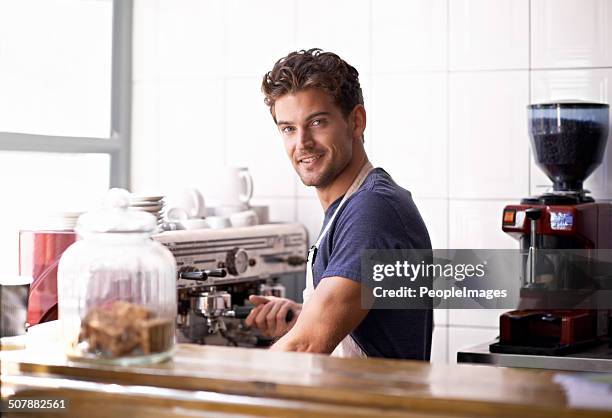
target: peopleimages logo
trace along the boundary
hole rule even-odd
[[[393,264],[377,264],[373,265],[373,280],[379,282],[387,278],[404,278],[413,282],[418,278],[440,278],[453,279],[460,282],[467,278],[483,278],[485,275],[485,263],[475,264],[450,264],[426,263],[422,261],[416,264],[405,261],[397,261]]]
[[[445,300],[465,298],[472,299],[482,299],[491,300],[499,298],[506,298],[509,292],[505,289],[469,289],[464,286],[459,288],[441,289],[431,289],[426,286],[420,286],[418,290],[416,289],[403,286],[398,289],[385,289],[380,286],[372,288],[372,293],[375,298],[422,298],[426,297],[433,298],[440,298]]]

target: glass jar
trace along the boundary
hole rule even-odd
[[[149,213],[129,210],[130,194],[123,189],[112,189],[108,194],[103,209],[81,215],[76,230],[80,239],[69,247],[61,257],[58,273],[58,296],[59,314],[67,356],[72,359],[124,365],[153,363],[170,357],[173,348],[177,306],[176,285],[176,263],[170,251],[149,237],[156,228],[156,218]]]

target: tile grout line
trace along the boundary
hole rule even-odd
[[[298,187],[297,178],[294,177],[293,184],[293,195],[294,197],[293,214],[295,222],[298,222],[299,212],[298,208],[299,192]],[[293,26],[294,30],[293,35],[294,45],[298,46],[297,45],[298,37],[298,30],[297,32],[299,17],[297,2],[293,2],[293,16],[294,22]]]
[[[450,226],[452,218],[451,215],[451,191],[450,187],[451,181],[451,173],[450,169],[451,159],[450,155],[451,133],[451,128],[450,124],[452,107],[450,102],[451,98],[451,77],[452,73],[450,64],[451,58],[451,0],[447,0],[447,19],[446,23],[447,29],[447,58],[446,62],[447,82],[446,97],[447,103],[447,133],[446,137],[447,155],[447,197],[446,201],[447,207],[447,229],[446,246],[450,248],[451,244],[451,230]],[[449,326],[446,329],[446,363],[449,364],[452,362],[451,355],[451,332]],[[450,312],[447,308],[446,313],[446,323],[450,325],[451,317]]]
[[[532,16],[532,0],[529,0],[528,3],[528,99],[529,103],[532,103],[532,86],[531,88],[532,80]],[[527,163],[528,185],[528,195],[531,195],[532,183],[531,157],[531,152],[529,146],[527,150],[528,156]]]
[[[446,247],[450,248],[450,224],[451,220],[450,209],[450,110],[450,28],[450,0],[446,0],[446,86],[446,139],[446,171],[446,218],[447,222],[446,227]],[[445,363],[448,364],[450,360],[450,331],[448,326],[445,331],[446,336]],[[450,316],[447,308],[445,312],[446,323],[450,324]]]
[[[223,152],[223,163],[224,167],[228,167],[228,153],[229,141],[227,136],[228,112],[228,104],[227,95],[228,91],[227,87],[228,73],[228,27],[229,23],[228,20],[227,3],[224,2],[222,10],[223,14],[222,18],[224,23],[223,28],[222,39],[223,45],[222,49],[223,53],[223,67],[222,90],[222,95],[223,99],[222,110],[223,123],[222,136],[224,141]]]

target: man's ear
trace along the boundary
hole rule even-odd
[[[362,140],[364,132],[366,125],[366,112],[364,106],[360,104],[357,104],[351,113],[352,125],[352,135],[353,139],[357,139]]]

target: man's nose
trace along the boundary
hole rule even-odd
[[[297,143],[296,145],[298,149],[303,149],[312,148],[314,144],[314,139],[308,129],[298,129],[297,134]]]

